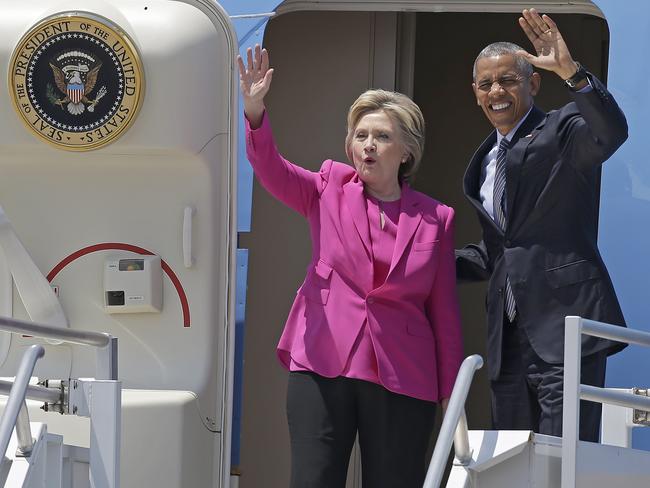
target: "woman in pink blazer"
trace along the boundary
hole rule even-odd
[[[347,155],[353,165],[326,160],[318,172],[310,172],[283,159],[275,145],[263,100],[273,79],[267,52],[256,45],[254,54],[249,48],[247,66],[239,58],[240,80],[246,119],[247,154],[259,181],[272,195],[304,216],[309,221],[313,252],[307,275],[294,301],[276,352],[281,362],[289,371],[287,410],[292,452],[291,488],[344,488],[350,452],[358,433],[361,449],[364,488],[421,488],[426,472],[425,454],[433,427],[436,402],[446,406],[463,354],[456,287],[452,209],[410,188],[408,181],[418,167],[424,144],[424,121],[418,106],[402,94],[380,90],[365,91],[352,106],[348,115]]]

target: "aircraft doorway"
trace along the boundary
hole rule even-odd
[[[413,97],[423,111],[427,125],[425,154],[414,184],[415,188],[452,206],[456,211],[456,247],[480,241],[481,232],[474,209],[470,207],[462,192],[462,179],[468,163],[476,149],[492,129],[476,101],[471,88],[472,65],[477,54],[486,45],[501,40],[514,42],[532,52],[532,47],[517,22],[519,14],[475,13],[422,13],[417,15],[413,86]],[[608,30],[604,19],[583,15],[551,14],[565,38],[573,56],[602,80],[606,80],[606,65],[608,49]],[[459,285],[466,354],[479,353],[485,358],[486,331],[485,324],[485,283]],[[490,428],[489,390],[486,372],[484,367],[476,376],[466,406],[470,428]],[[539,71],[542,77],[541,89],[535,103],[545,111],[556,109],[569,102],[570,96],[562,81],[553,73]]]
[[[280,15],[269,22],[264,40],[276,71],[267,104],[278,147],[287,159],[315,171],[327,157],[345,161],[344,144],[346,111],[359,93],[371,87],[403,91],[412,95],[423,111],[428,125],[423,163],[413,186],[456,208],[456,246],[481,240],[475,214],[462,194],[461,179],[472,153],[491,129],[476,102],[471,89],[471,70],[474,57],[487,43],[507,39],[530,48],[517,23],[517,13],[431,13],[300,11]],[[289,474],[289,444],[285,413],[286,374],[275,358],[275,347],[296,292],[302,281],[311,251],[307,225],[301,217],[280,204],[255,183],[253,195],[252,232],[240,236],[240,247],[250,249],[246,320],[241,450],[241,488],[286,488]],[[575,58],[604,80],[608,48],[608,32],[605,20],[587,14],[553,14]],[[477,353],[485,356],[484,284],[460,285],[466,354]],[[488,428],[490,424],[489,397],[485,369],[478,374],[467,405],[470,428]],[[542,74],[542,89],[536,103],[546,111],[568,102],[568,92],[554,74]],[[348,488],[360,486],[356,458],[352,457]]]

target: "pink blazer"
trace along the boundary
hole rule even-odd
[[[284,160],[276,148],[266,113],[260,128],[252,131],[246,122],[247,154],[259,181],[273,196],[304,216],[309,222],[313,253],[306,277],[298,291],[277,348],[278,358],[287,369],[291,359],[322,376],[336,377],[342,372],[360,330],[367,321],[376,356],[380,383],[391,391],[430,401],[449,397],[463,356],[459,309],[456,290],[453,227],[454,210],[404,184],[394,252],[386,282],[373,290],[373,260],[364,186],[351,165],[328,160],[323,163],[319,172],[312,172]]]

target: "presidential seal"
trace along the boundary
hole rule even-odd
[[[43,139],[61,148],[72,150],[87,150],[99,148],[113,141],[129,127],[137,114],[143,95],[144,80],[140,59],[133,44],[121,29],[106,19],[87,13],[64,13],[44,20],[35,26],[21,39],[12,56],[9,75],[10,94],[17,111],[29,129]]]

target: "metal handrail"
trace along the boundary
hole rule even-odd
[[[46,403],[58,403],[61,399],[61,389],[57,388],[52,388],[36,385],[28,385],[26,392],[26,399],[39,401]],[[9,394],[14,382],[5,380],[0,380],[0,395],[4,396]]]
[[[30,456],[33,448],[34,441],[31,434],[31,429],[28,409],[26,403],[24,397],[15,423],[17,442],[17,449],[16,456],[28,457]]]
[[[109,334],[75,329],[64,328],[52,326],[0,316],[0,331],[25,334],[39,338],[54,339],[65,342],[83,345],[99,347],[104,347],[108,345],[111,337]]]
[[[471,459],[472,454],[469,446],[467,424],[464,407],[471,383],[475,372],[483,366],[483,359],[478,355],[473,355],[468,357],[463,361],[456,379],[429,466],[423,488],[438,488],[441,482],[452,442],[454,442],[457,461],[462,464],[467,464]]]
[[[468,427],[465,409],[463,407],[457,426],[455,430],[453,444],[454,442],[455,456],[457,464],[462,465],[467,465],[471,460],[472,452],[470,448],[468,434]]]
[[[620,342],[650,347],[650,333],[586,319],[575,316],[566,316],[565,321],[564,371],[562,447],[561,488],[574,488],[576,484],[577,448],[579,437],[579,403],[580,399],[616,405],[650,411],[650,398],[644,398],[632,394],[609,389],[580,384],[580,376],[582,349],[581,338],[582,334],[603,338]]]
[[[98,349],[97,356],[97,379],[117,380],[118,376],[117,367],[117,339],[109,334],[83,330],[63,328],[0,316],[0,331],[25,334],[34,337],[58,340],[69,343],[96,347]]]
[[[29,382],[38,359],[43,357],[45,351],[43,347],[39,345],[31,345],[24,354],[18,369],[14,383],[11,389],[7,403],[0,420],[0,452],[4,456],[8,447],[14,427],[15,425],[19,439],[19,450],[22,455],[29,455],[33,445],[25,401],[25,396]]]
[[[581,385],[580,390],[580,398],[584,400],[621,406],[646,411],[650,411],[650,398],[607,388],[601,388],[588,385]]]

